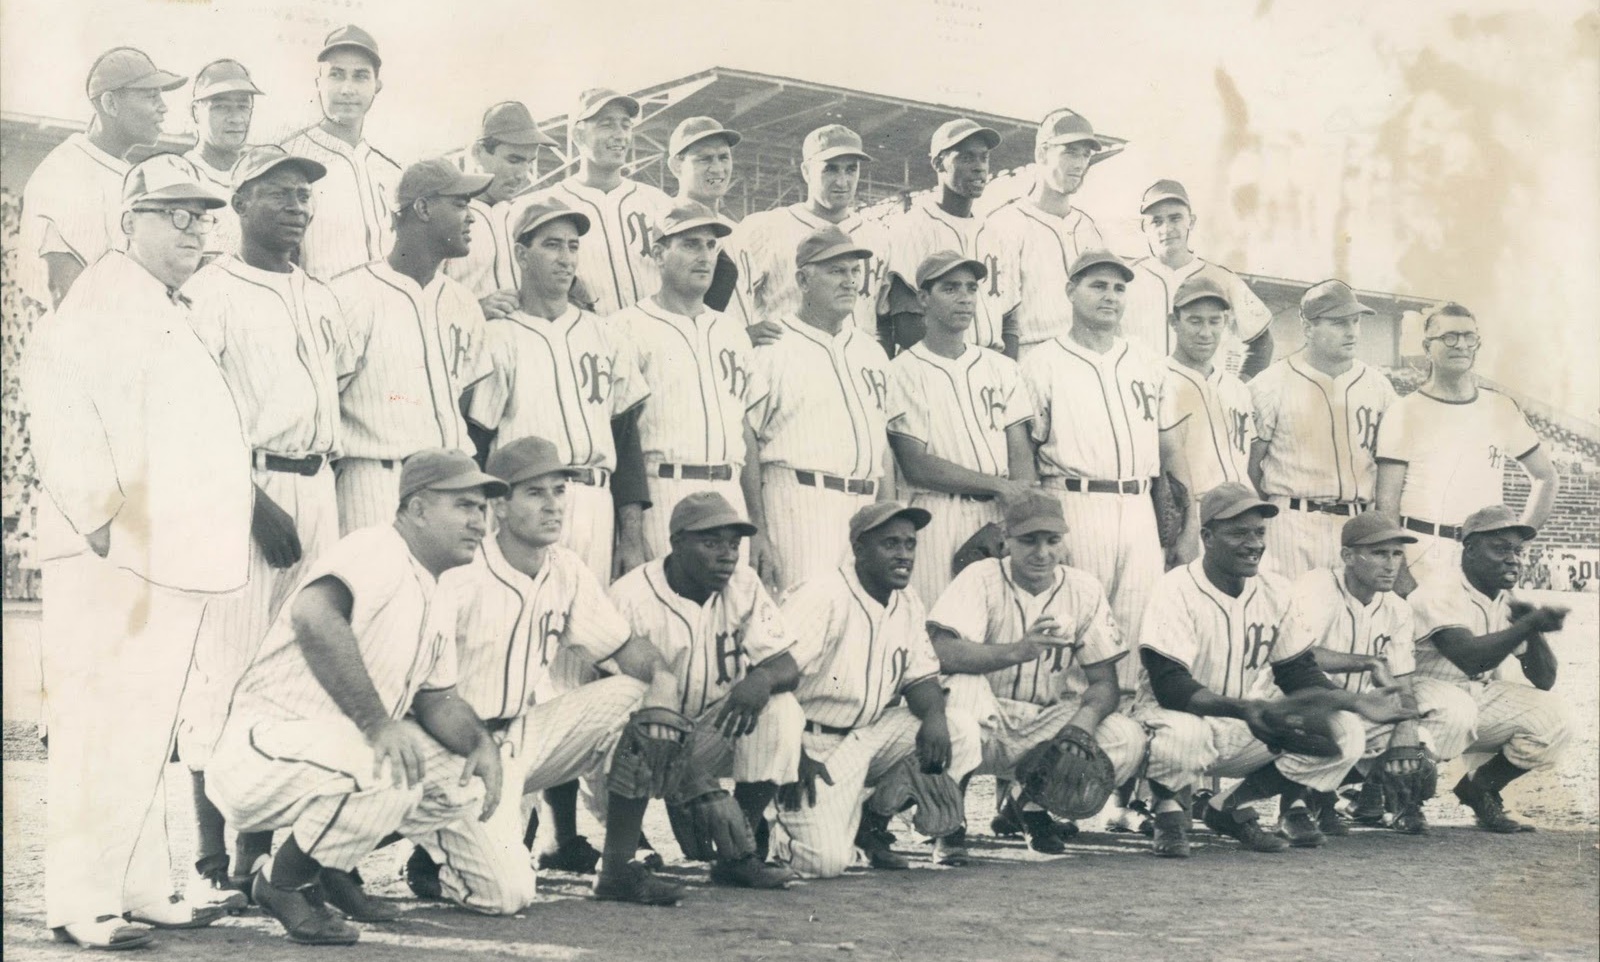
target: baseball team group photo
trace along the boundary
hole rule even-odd
[[[334,952],[559,958],[1595,958],[1600,954],[1599,710],[1600,425],[1594,393],[1595,222],[1566,213],[1563,255],[1461,231],[1464,204],[1494,223],[1551,216],[1535,183],[1596,209],[1597,22],[1426,5],[1360,57],[1367,24],[1270,3],[1242,5],[1190,40],[1150,29],[1154,49],[1193,57],[1215,120],[1135,109],[1164,95],[1109,49],[1045,70],[1031,98],[1009,98],[955,52],[1025,44],[1027,18],[990,0],[894,3],[852,30],[920,13],[921,61],[894,94],[874,92],[874,71],[801,56],[844,5],[761,0],[774,23],[727,34],[788,49],[782,73],[719,66],[706,18],[610,1],[589,12],[471,4],[448,26],[360,2],[79,4],[104,23],[46,28],[42,0],[8,0],[4,111],[5,951],[25,960],[118,949],[190,959]],[[1571,88],[1529,109],[1476,54],[1495,43]],[[643,63],[606,70],[591,15],[660,28]],[[547,64],[468,77],[526,28]],[[1589,127],[1528,159],[1523,133],[1590,113]],[[1538,67],[1537,38],[1572,35],[1584,38]],[[19,23],[60,45],[18,58]],[[1253,31],[1283,44],[1229,62]],[[1343,60],[1347,87],[1306,78]],[[1332,112],[1301,127],[1283,102]]]

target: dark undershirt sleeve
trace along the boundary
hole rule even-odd
[[[1205,687],[1194,678],[1188,669],[1176,661],[1147,648],[1140,648],[1140,655],[1142,663],[1148,675],[1152,690],[1161,708],[1176,711],[1184,711],[1194,694]]]
[[[1339,688],[1317,664],[1313,653],[1309,650],[1287,660],[1273,665],[1274,680],[1279,688],[1286,694],[1314,688],[1333,689]]]

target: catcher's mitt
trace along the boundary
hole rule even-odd
[[[1159,540],[1162,547],[1169,548],[1175,544],[1187,521],[1190,504],[1190,492],[1171,472],[1164,475],[1165,484],[1153,484],[1150,491],[1157,523]]]
[[[912,755],[893,766],[880,781],[866,803],[867,809],[881,816],[890,816],[914,804],[917,808],[912,822],[917,831],[928,837],[942,838],[959,830],[964,824],[964,802],[959,784],[946,773],[932,774],[924,773],[916,756]]]
[[[1437,793],[1437,758],[1422,745],[1391,746],[1378,757],[1368,776],[1382,789],[1386,809],[1398,813],[1417,807]],[[1409,773],[1390,772],[1388,764],[1393,761],[1416,761],[1416,770]]]
[[[999,524],[991,522],[984,525],[957,548],[952,560],[952,575],[958,574],[967,566],[977,561],[989,558],[1003,558],[1007,552],[1004,531]]]
[[[1053,738],[1030,749],[1019,760],[1015,769],[1015,776],[1024,796],[1059,818],[1078,819],[1093,816],[1104,806],[1115,786],[1113,765],[1092,734],[1074,725],[1067,725]]]
[[[1259,725],[1253,719],[1248,723],[1255,737],[1276,753],[1328,757],[1338,756],[1341,752],[1327,709],[1286,702],[1273,702],[1261,712]]]
[[[618,742],[608,780],[608,790],[627,798],[663,798],[679,779],[678,767],[694,725],[692,720],[678,712],[664,708],[643,708],[632,714]],[[651,733],[652,726],[667,729],[667,734]]]
[[[719,788],[684,801],[668,803],[667,810],[672,830],[685,858],[694,861],[736,860],[755,853],[754,839],[742,810],[726,790]]]

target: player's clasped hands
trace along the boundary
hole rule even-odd
[[[1513,602],[1512,607],[1512,614],[1515,619],[1526,624],[1535,631],[1543,633],[1559,631],[1563,628],[1565,619],[1570,609],[1560,606],[1536,606]]]
[[[390,783],[407,788],[422,782],[425,767],[420,729],[401,720],[385,719],[365,734],[375,756],[374,777],[382,778],[387,767]]]

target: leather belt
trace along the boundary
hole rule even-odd
[[[1047,485],[1060,487],[1070,492],[1136,495],[1147,493],[1150,487],[1150,479],[1146,478],[1122,480],[1106,480],[1059,476],[1051,476],[1043,479]]]
[[[610,472],[602,468],[597,468],[574,466],[569,466],[566,470],[571,480],[587,485],[600,488],[606,488],[610,477]]]
[[[811,471],[795,470],[796,479],[803,485],[822,488],[852,494],[870,496],[876,495],[877,482],[873,480],[857,479],[847,479]]]
[[[849,735],[854,729],[846,727],[831,726],[809,720],[805,723],[804,732],[841,736]]]
[[[657,466],[657,477],[670,479],[675,478],[687,480],[716,481],[731,481],[734,476],[734,466],[730,464],[678,464],[662,463]]]
[[[1428,535],[1454,540],[1460,540],[1462,536],[1462,527],[1453,525],[1437,524],[1407,517],[1402,519],[1403,527],[1412,531]]]
[[[511,718],[493,718],[484,720],[483,724],[488,731],[492,733],[502,733],[507,731],[517,719]]]
[[[1347,517],[1352,517],[1362,512],[1366,506],[1366,502],[1349,502],[1337,501],[1329,502],[1291,497],[1287,499],[1290,509],[1307,512],[1324,513]]]
[[[274,472],[289,473],[310,477],[319,473],[329,460],[327,454],[315,454],[297,458],[282,456],[258,450],[253,452],[252,462],[255,468]]]

